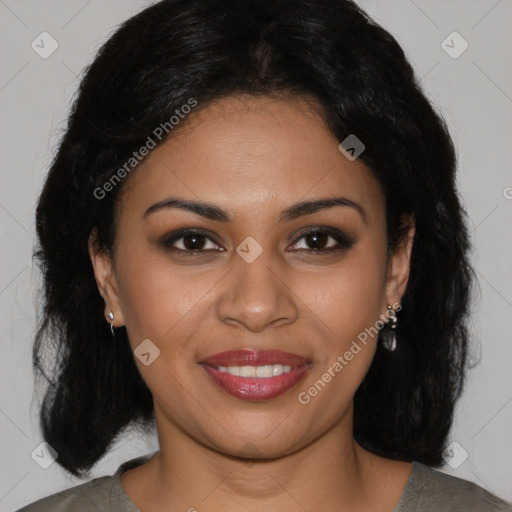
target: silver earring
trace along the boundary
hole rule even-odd
[[[382,344],[388,351],[392,352],[396,350],[397,343],[396,338],[396,333],[397,317],[395,316],[395,312],[392,307],[388,304],[388,315],[390,318],[389,322],[386,325],[381,334],[382,336]]]
[[[114,328],[113,324],[114,316],[113,312],[109,312],[109,317],[111,321],[110,325],[111,329],[112,336],[115,336],[114,332]]]

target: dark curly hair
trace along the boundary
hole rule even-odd
[[[144,432],[154,425],[153,397],[137,370],[124,327],[119,328],[114,341],[103,313],[104,303],[97,288],[88,251],[88,235],[97,228],[99,248],[114,255],[118,197],[130,176],[99,200],[95,193],[146,141],[148,136],[193,97],[199,106],[170,135],[215,99],[241,93],[257,96],[306,96],[315,100],[331,132],[341,141],[353,133],[367,146],[360,157],[381,185],[386,201],[388,248],[391,252],[404,239],[406,215],[412,216],[416,227],[408,286],[403,297],[397,331],[398,349],[389,353],[379,344],[372,364],[354,399],[354,437],[363,447],[383,457],[440,466],[456,402],[462,390],[466,366],[471,289],[474,277],[468,256],[470,245],[465,212],[456,193],[456,154],[445,123],[426,98],[397,40],[348,0],[162,0],[124,22],[99,51],[93,63],[84,72],[69,120],[37,205],[36,225],[39,244],[34,251],[43,276],[43,303],[33,347],[35,374],[45,377],[46,386],[39,416],[44,439],[58,452],[57,463],[76,476],[84,476],[128,427],[141,427]]]

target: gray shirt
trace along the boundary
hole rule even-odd
[[[411,474],[398,504],[392,512],[512,512],[512,504],[505,502],[473,483],[440,472],[413,460]],[[132,459],[122,464],[113,475],[96,478],[84,483],[41,499],[16,511],[20,512],[141,512],[125,493],[121,484],[120,477],[122,473],[142,464],[155,455],[158,451]]]

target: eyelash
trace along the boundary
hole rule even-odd
[[[297,249],[293,252],[305,252],[321,255],[329,254],[336,251],[345,250],[351,248],[354,243],[354,241],[341,232],[327,227],[317,227],[300,233],[294,241],[292,245],[297,245],[297,243],[308,235],[317,234],[324,234],[336,241],[337,245],[323,249]],[[193,250],[181,249],[173,246],[177,241],[188,236],[197,235],[205,237],[217,245],[218,245],[207,232],[199,229],[183,229],[162,241],[162,246],[166,249],[181,253],[187,253],[193,255],[197,255],[206,252],[212,252],[212,249],[201,249]]]

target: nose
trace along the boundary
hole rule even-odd
[[[253,332],[261,332],[271,324],[275,326],[294,322],[298,316],[298,309],[290,283],[287,283],[285,274],[279,271],[279,267],[273,258],[270,250],[264,250],[260,256],[253,262],[249,263],[237,255],[234,259],[232,271],[228,273],[227,279],[222,280],[222,287],[217,304],[217,314],[219,319],[224,322],[241,326]]]

